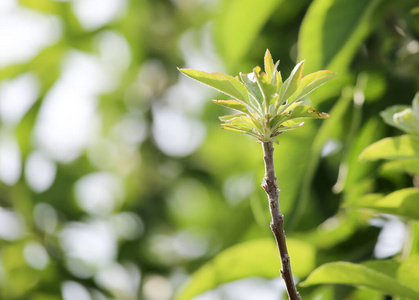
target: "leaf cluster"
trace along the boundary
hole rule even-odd
[[[190,69],[179,69],[182,73],[227,95],[234,99],[228,100],[211,100],[217,104],[238,111],[239,113],[220,117],[222,124],[222,129],[248,135],[256,138],[261,142],[269,142],[285,131],[296,129],[304,124],[301,119],[322,119],[329,118],[329,114],[316,112],[311,106],[303,105],[302,99],[317,88],[333,78],[336,74],[328,70],[323,70],[312,73],[303,77],[304,61],[302,61],[295,66],[287,79],[283,82],[281,74],[278,70],[279,60],[275,65],[269,50],[266,50],[264,58],[264,72],[259,66],[255,67],[251,73],[241,73],[235,77],[219,73],[211,73]]]

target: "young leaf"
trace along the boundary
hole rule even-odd
[[[309,106],[305,105],[299,105],[292,110],[290,114],[290,119],[310,118],[315,119],[323,119],[330,118],[330,116],[326,113],[322,112],[318,112],[313,108]]]
[[[265,73],[267,74],[269,82],[271,79],[274,75],[275,66],[273,62],[273,60],[271,54],[267,48],[264,58],[264,63]]]
[[[287,80],[283,83],[280,90],[280,94],[279,103],[281,104],[288,99],[291,95],[295,93],[300,85],[302,77],[302,75],[304,67],[304,61],[302,61],[295,66]]]
[[[237,114],[231,115],[220,116],[218,117],[220,121],[225,122],[229,122],[234,119],[239,118],[243,116],[246,116],[246,114],[242,113],[241,114]]]
[[[310,74],[302,78],[300,86],[299,91],[297,91],[295,98],[291,100],[293,101],[297,101],[302,98],[306,96],[313,91],[337,75],[337,74],[332,72],[328,70],[322,70]]]
[[[236,125],[227,123],[228,124],[223,124],[221,128],[225,130],[230,131],[237,133],[241,133],[244,134],[249,135],[258,139],[262,138],[257,133],[253,132],[251,128],[248,125],[244,124],[240,124]]]
[[[277,114],[280,115],[287,113],[291,111],[302,103],[303,102],[293,102],[293,103],[280,106]]]
[[[179,71],[192,78],[217,90],[234,98],[245,103],[249,103],[248,94],[246,89],[243,85],[237,78],[223,74],[219,73],[207,73],[207,72],[190,69],[179,69]]]
[[[248,109],[246,105],[245,105],[241,102],[234,100],[213,100],[211,101],[219,105],[233,109],[244,113],[249,115],[251,114]]]
[[[252,73],[244,74],[240,73],[240,77],[245,86],[253,96],[256,101],[261,105],[263,104],[264,95],[263,95],[261,90],[257,81],[257,76],[255,72],[253,71]]]

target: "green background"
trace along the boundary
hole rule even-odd
[[[418,194],[411,199],[409,214],[398,212],[399,207],[381,210],[367,202],[401,189],[415,187],[415,172],[404,172],[406,168],[386,168],[378,161],[360,161],[359,156],[366,147],[383,138],[403,134],[384,123],[378,113],[395,104],[409,105],[419,87],[419,3],[414,0],[313,0],[288,1],[272,0],[176,0],[76,1],[21,0],[2,7],[0,45],[18,57],[21,48],[13,49],[14,37],[31,40],[27,57],[0,59],[0,227],[0,299],[54,300],[59,299],[145,299],[149,300],[186,299],[207,292],[201,299],[285,299],[279,273],[280,263],[269,226],[270,218],[266,196],[260,186],[264,171],[261,145],[253,139],[221,130],[217,116],[229,112],[209,101],[222,96],[180,74],[175,67],[184,67],[233,75],[250,72],[257,65],[262,66],[264,53],[268,47],[285,79],[298,61],[306,59],[304,75],[324,68],[337,72],[338,76],[314,92],[307,101],[318,110],[331,114],[329,120],[311,120],[302,127],[281,135],[275,149],[275,164],[280,190],[280,207],[283,214],[293,269],[298,282],[305,280],[312,271],[325,263],[346,261],[318,268],[311,278],[298,288],[303,299],[385,299],[386,294],[413,300],[419,293],[414,284],[419,274],[408,267],[417,264],[419,233],[417,204]],[[43,23],[43,39],[36,35],[23,20],[32,20],[33,28]],[[377,272],[380,277],[371,283],[362,281],[362,275],[373,279]],[[385,264],[364,261],[388,258]],[[316,285],[323,283],[342,283],[350,285]],[[15,101],[26,105],[13,109]],[[383,231],[390,232],[390,238],[384,239]]]

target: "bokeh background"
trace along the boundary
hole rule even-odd
[[[307,99],[315,107],[332,115],[328,121],[309,121],[303,127],[280,136],[275,152],[277,175],[281,189],[280,206],[285,216],[287,236],[294,240],[295,266],[298,281],[303,279],[316,267],[328,261],[343,260],[356,262],[399,255],[409,234],[407,222],[399,218],[344,208],[346,204],[369,192],[387,193],[414,184],[407,174],[381,171],[378,163],[359,163],[358,156],[364,148],[383,137],[401,133],[384,124],[378,113],[392,104],[410,104],[419,85],[419,4],[417,0],[391,1],[387,0],[266,0],[262,1],[246,0],[0,0],[0,299],[55,300],[80,300],[131,299],[164,300],[173,299],[195,271],[229,247],[255,241],[273,241],[267,200],[260,185],[264,173],[261,146],[253,139],[220,130],[218,116],[228,112],[208,101],[222,96],[180,74],[175,67],[185,67],[237,75],[263,63],[264,53],[268,47],[286,78],[297,61],[306,59],[306,74],[324,68],[338,72],[338,76]],[[200,300],[241,299],[282,299],[284,288],[279,277],[279,260],[265,262],[257,247],[250,247],[244,258],[222,268],[206,292],[194,299]],[[339,286],[301,288],[303,299],[385,299],[380,293]],[[221,279],[233,269],[244,270],[231,281]]]

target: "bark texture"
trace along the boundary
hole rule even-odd
[[[280,212],[278,199],[279,197],[279,190],[275,173],[273,155],[274,150],[272,141],[262,143],[263,147],[265,168],[265,177],[262,185],[268,197],[271,216],[272,220],[270,226],[276,240],[281,259],[282,270],[280,271],[286,285],[288,295],[290,300],[301,300],[300,296],[295,286],[292,274],[289,254],[287,249],[286,240],[283,224],[284,217]]]

